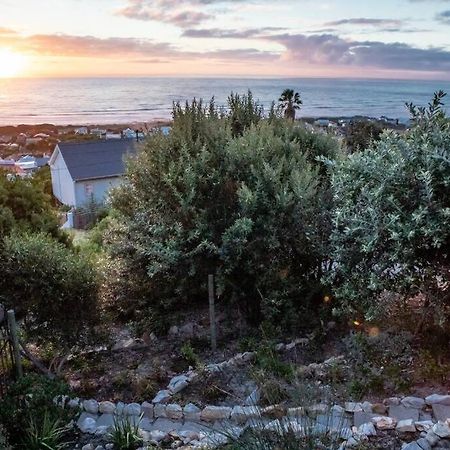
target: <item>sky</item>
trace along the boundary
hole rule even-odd
[[[0,0],[0,76],[43,77],[128,76],[321,77],[432,79],[450,80],[450,0],[171,0]]]

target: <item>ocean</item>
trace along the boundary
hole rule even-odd
[[[230,92],[245,93],[249,88],[267,109],[273,100],[277,100],[281,92],[288,87],[300,92],[304,104],[297,117],[323,117],[363,115],[373,117],[387,116],[396,119],[405,120],[408,116],[404,104],[411,101],[422,106],[430,100],[434,91],[442,89],[450,94],[450,81],[366,80],[344,79],[299,79],[175,78],[79,78],[73,79],[0,79],[0,125],[51,123],[59,125],[102,124],[118,124],[171,118],[171,107],[173,102],[202,98],[208,101],[213,95],[218,105],[224,105]]]

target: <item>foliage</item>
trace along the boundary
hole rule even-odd
[[[31,434],[32,429],[40,432],[51,429],[58,430],[61,423],[68,423],[71,418],[73,413],[56,405],[53,400],[56,396],[69,394],[69,390],[66,384],[58,380],[51,380],[47,378],[33,374],[29,374],[24,377],[10,386],[6,394],[0,401],[0,424],[3,425],[11,438],[11,444],[19,444],[27,435],[24,436],[24,430],[29,429]],[[29,421],[30,415],[33,419],[33,425]],[[45,437],[45,433],[38,433],[41,437]],[[61,421],[58,426],[57,421]]]
[[[139,433],[139,424],[143,416],[141,416],[134,424],[129,417],[121,418],[114,418],[114,424],[113,429],[110,435],[111,441],[118,450],[134,450],[141,446],[143,441]]]
[[[352,121],[349,125],[346,131],[346,142],[349,148],[353,151],[364,150],[368,148],[372,142],[380,140],[383,129],[380,125],[376,122],[365,120],[361,120],[359,121]]]
[[[406,103],[406,106],[410,113],[413,123],[421,130],[428,130],[437,127],[446,127],[448,120],[442,107],[444,104],[443,100],[448,95],[443,91],[441,90],[436,92],[427,107],[414,105],[413,103]]]
[[[247,94],[242,96],[236,93],[231,93],[228,99],[228,104],[229,112],[228,119],[231,124],[231,128],[233,136],[240,136],[253,125],[258,124],[264,115],[264,111],[263,107],[259,102],[254,100],[252,93],[249,90]]]
[[[404,332],[387,333],[377,333],[371,336],[363,332],[357,332],[344,340],[347,360],[350,366],[350,393],[359,398],[370,393],[383,393],[387,391],[398,393],[407,389],[411,382],[410,370],[413,359],[413,351],[411,346],[412,336]]]
[[[51,196],[48,192],[48,183],[40,175],[32,178],[24,178],[16,177],[10,178],[4,173],[0,173],[0,236],[8,234],[13,230],[30,231],[38,231],[50,234],[55,237],[64,238],[60,233],[56,210],[51,203]]]
[[[12,450],[12,447],[9,445],[7,436],[4,430],[2,425],[0,423],[0,449],[3,450]]]
[[[23,327],[29,336],[40,342],[53,343],[59,349],[87,343],[91,330],[97,319],[96,304],[96,284],[94,272],[90,263],[50,237],[42,234],[12,234],[4,239],[0,252],[0,284],[2,288],[0,294],[0,302],[15,309],[18,315],[24,319]]]
[[[300,109],[303,103],[298,92],[296,92],[292,89],[285,89],[282,93],[279,99],[280,106],[284,113],[286,119],[295,120],[296,110]]]
[[[288,310],[310,312],[315,301],[322,298],[320,278],[326,256],[330,223],[328,212],[330,199],[326,171],[316,160],[316,156],[336,157],[340,145],[330,137],[311,133],[286,121],[282,123],[261,120],[244,131],[242,136],[233,137],[233,127],[227,119],[222,120],[212,104],[209,108],[195,102],[183,108],[175,107],[173,128],[169,136],[158,135],[150,137],[137,157],[129,161],[125,184],[114,191],[112,199],[117,215],[108,233],[105,283],[103,292],[110,310],[119,311],[129,320],[132,312],[147,314],[146,310],[159,311],[161,316],[185,303],[206,298],[206,283],[208,274],[215,273],[218,295],[245,312],[256,321],[263,317],[274,317]]]
[[[199,357],[190,343],[191,342],[187,342],[182,345],[182,346],[180,350],[181,356],[185,359],[188,364],[193,366],[194,367],[198,367],[202,364],[201,363],[200,357]]]
[[[341,310],[353,315],[360,313],[368,319],[383,316],[388,310],[389,305],[379,294],[388,291],[410,297],[418,293],[423,298],[424,320],[433,318],[441,325],[448,317],[449,287],[448,268],[448,250],[450,243],[450,124],[443,125],[441,115],[433,107],[429,113],[429,122],[415,128],[405,135],[389,132],[383,134],[381,140],[368,149],[331,165],[334,202],[332,239],[334,264],[328,280],[336,286],[335,292],[341,303]]]
[[[29,424],[25,431],[24,444],[28,450],[62,450],[68,447],[66,435],[67,435],[67,427],[62,425],[61,421],[58,419],[52,419],[47,411],[46,411],[42,420],[36,418],[30,415]]]

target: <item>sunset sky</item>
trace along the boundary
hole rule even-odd
[[[450,79],[450,0],[147,0],[0,0],[0,76],[62,76],[77,77],[81,76],[212,75],[228,76],[351,77]]]

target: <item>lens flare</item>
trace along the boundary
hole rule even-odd
[[[0,48],[0,78],[6,78],[15,77],[21,75],[26,66],[27,61],[25,56],[14,52],[8,49],[4,49]]]

